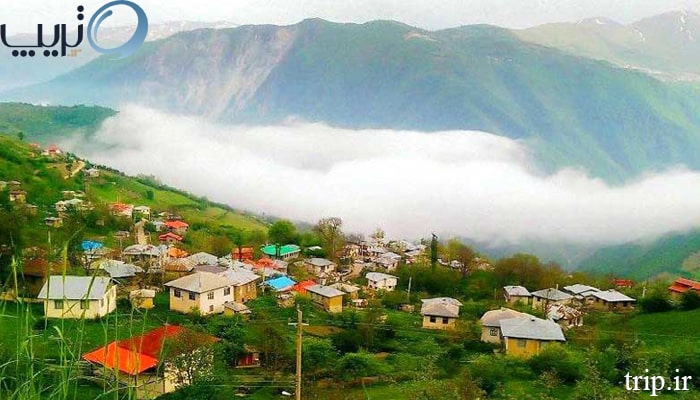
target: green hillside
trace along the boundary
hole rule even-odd
[[[20,249],[24,247],[51,247],[49,240],[59,247],[67,243],[74,247],[84,239],[98,240],[113,248],[118,245],[113,235],[118,230],[134,231],[134,221],[111,216],[107,206],[116,202],[149,206],[156,212],[167,211],[181,216],[189,223],[191,228],[182,246],[185,250],[205,251],[220,255],[226,255],[234,245],[232,235],[248,233],[264,240],[268,224],[251,214],[242,213],[224,205],[213,204],[205,199],[163,185],[151,178],[126,176],[117,171],[98,166],[100,177],[87,178],[82,172],[67,179],[68,171],[74,171],[84,162],[87,168],[89,163],[70,156],[57,158],[41,156],[40,151],[14,138],[0,135],[0,181],[20,181],[22,190],[26,191],[26,203],[39,207],[35,214],[24,212],[24,207],[15,203],[9,203],[6,189],[0,192],[0,245],[7,245],[11,242]],[[44,217],[56,216],[55,202],[64,199],[62,191],[85,191],[85,198],[94,206],[94,210],[69,215],[62,228],[49,228],[44,223]],[[152,231],[150,243],[158,243],[157,234]],[[133,235],[124,245],[132,244],[135,240]]]
[[[700,90],[659,81],[645,74],[525,41],[509,30],[486,26],[470,26],[432,32],[385,20],[361,24],[338,24],[316,19],[289,26],[245,26],[233,29],[192,31],[144,45],[135,55],[123,60],[98,59],[50,82],[1,94],[0,98],[28,101],[51,101],[58,104],[100,104],[114,107],[128,101],[183,114],[192,114],[230,123],[276,124],[292,117],[348,128],[386,128],[431,131],[444,130],[481,130],[525,141],[533,146],[541,163],[548,171],[564,166],[580,166],[615,183],[648,171],[681,164],[700,169],[700,113]]]
[[[616,246],[600,249],[581,263],[579,269],[630,277],[636,279],[644,279],[661,275],[682,275],[700,280],[700,264],[697,259],[696,253],[700,252],[700,231],[696,230],[685,234],[671,235],[649,243],[639,243]]]

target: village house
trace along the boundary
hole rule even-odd
[[[616,289],[629,289],[633,288],[634,284],[635,283],[631,280],[627,279],[613,279],[612,284]]]
[[[462,303],[455,299],[442,297],[444,298],[440,298],[422,299],[421,315],[423,316],[423,328],[430,329],[444,329],[448,330],[455,329],[457,321],[459,317],[459,311]]]
[[[135,392],[137,399],[152,399],[164,394],[175,391],[178,387],[178,383],[175,379],[176,373],[168,363],[163,362],[163,358],[167,357],[167,343],[179,340],[186,333],[186,328],[174,325],[166,325],[141,335],[119,341],[112,342],[105,346],[83,355],[82,358],[93,365],[93,374],[100,376],[104,374],[115,374],[123,386]],[[188,333],[192,335],[198,335],[202,338],[197,340],[205,346],[215,343],[218,339],[209,335],[198,333]]]
[[[36,298],[43,301],[44,313],[47,318],[93,319],[103,317],[116,309],[116,297],[117,287],[112,279],[104,277],[50,275]]]
[[[293,292],[295,292],[300,295],[307,295],[307,291],[306,290],[308,287],[317,285],[316,281],[310,280],[304,280],[306,281],[299,282],[294,285],[292,289]]]
[[[48,157],[53,158],[58,158],[62,156],[63,152],[61,148],[57,145],[50,145],[45,149],[43,150],[41,154]]]
[[[34,216],[38,215],[38,206],[31,204],[25,204],[24,207],[24,209],[28,216],[29,215]]]
[[[600,291],[600,289],[590,286],[582,284],[576,284],[572,285],[563,287],[563,291],[573,296],[573,300],[576,300],[579,304],[584,305],[589,303],[593,301],[592,294]]]
[[[319,285],[315,285],[306,288],[306,290],[313,302],[322,307],[329,313],[338,313],[342,312],[343,306],[343,297],[346,293],[328,286]]]
[[[109,206],[112,215],[119,217],[131,219],[133,218],[134,205],[118,203],[114,203]]]
[[[700,294],[700,282],[699,282],[684,278],[677,278],[674,282],[668,289],[672,298],[676,300],[680,299],[681,295],[687,291],[692,290]]]
[[[47,226],[54,228],[59,228],[63,226],[63,219],[60,217],[48,217],[44,219],[44,224]]]
[[[156,290],[150,289],[137,289],[129,292],[129,299],[132,305],[132,307],[140,309],[150,309],[154,308],[154,299],[156,295]]]
[[[152,211],[150,207],[146,206],[138,206],[133,208],[133,215],[136,220],[150,220]]]
[[[298,257],[301,252],[301,248],[299,246],[292,244],[277,246],[273,244],[265,246],[261,249],[263,253],[269,257],[283,260],[287,260]]]
[[[346,303],[352,302],[354,300],[358,299],[361,288],[352,284],[345,282],[338,282],[328,286],[330,287],[339,290],[344,293],[344,299]]]
[[[553,304],[548,307],[546,315],[548,319],[558,324],[563,330],[583,326],[583,312],[567,305],[559,304]]]
[[[254,247],[234,247],[231,252],[231,256],[232,260],[242,261],[247,260],[254,260]]]
[[[23,190],[11,190],[9,193],[9,201],[12,202],[19,204],[25,204],[26,202],[27,192]]]
[[[531,293],[532,299],[532,308],[536,309],[540,309],[544,311],[547,307],[553,304],[569,304],[573,297],[569,294],[554,288],[548,288]]]
[[[376,266],[385,270],[389,272],[394,271],[398,266],[401,259],[401,256],[395,253],[391,252],[385,252],[379,256],[372,260],[372,261]]]
[[[264,281],[263,283],[268,286],[273,290],[278,293],[283,292],[287,292],[291,291],[296,283],[295,281],[286,276],[281,276],[276,278]]]
[[[250,271],[243,268],[235,267],[231,267],[220,273],[218,275],[228,280],[232,284],[233,292],[233,301],[240,303],[244,303],[250,300],[257,298],[257,283],[261,278],[261,277]]]
[[[164,284],[169,289],[170,297],[170,310],[187,313],[197,310],[203,315],[218,313],[222,313],[224,309],[223,305],[227,302],[234,301],[232,286],[232,282],[224,277],[205,272],[196,272],[196,273],[182,277]]]
[[[501,332],[501,321],[506,319],[517,318],[523,318],[532,317],[531,315],[507,308],[499,308],[501,309],[488,311],[483,314],[480,320],[482,329],[481,341],[489,343],[502,343]]]
[[[519,302],[523,304],[530,304],[532,296],[530,292],[525,287],[521,286],[504,286],[504,296],[507,303],[512,304]]]
[[[183,237],[187,233],[189,228],[189,224],[183,221],[179,220],[169,220],[171,221],[166,221],[164,225],[166,229]]]
[[[233,302],[228,302],[224,304],[224,315],[229,316],[240,315],[245,318],[252,313],[250,309],[243,303]]]
[[[391,275],[379,272],[370,272],[365,275],[368,282],[368,289],[375,290],[394,291],[397,285],[398,277]]]
[[[317,276],[324,276],[332,272],[336,271],[336,264],[329,260],[322,258],[311,258],[304,261],[306,267],[309,272]]]
[[[519,318],[506,319],[501,321],[501,334],[503,338],[505,353],[510,356],[526,358],[536,355],[545,347],[552,343],[565,342],[566,340],[560,326],[554,322],[533,317]]]
[[[100,170],[95,168],[90,168],[84,171],[86,177],[91,178],[98,178],[100,175]]]
[[[181,242],[185,239],[184,238],[172,232],[168,232],[164,234],[158,236],[160,242],[171,245],[176,244]]]
[[[123,260],[127,262],[139,265],[149,270],[154,269],[160,269],[162,261],[168,250],[167,246],[161,245],[162,246],[145,245],[135,244],[124,249],[121,254]]]
[[[592,293],[594,300],[591,305],[593,308],[606,311],[612,311],[621,312],[633,310],[636,300],[624,294],[613,289],[602,291]]]

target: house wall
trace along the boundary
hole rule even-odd
[[[435,316],[433,317],[426,315],[423,318],[423,328],[430,329],[443,329],[450,330],[455,329],[457,320],[456,318],[447,318],[445,323],[443,317]],[[430,320],[434,317],[434,322]]]
[[[60,318],[79,319],[83,318],[88,319],[98,318],[107,315],[116,309],[116,286],[112,285],[105,294],[101,300],[90,300],[89,305],[87,309],[81,309],[81,300],[69,299],[63,300],[63,308],[59,309],[55,308],[55,300],[44,300],[44,313],[47,318]]]
[[[507,296],[506,300],[508,304],[514,304],[520,302],[523,304],[530,304],[531,300],[531,297],[527,296]]]
[[[542,347],[541,342],[537,340],[527,339],[505,338],[505,346],[506,354],[512,356],[526,358],[533,356],[539,353],[539,352]]]
[[[201,293],[195,293],[195,300],[189,300],[189,292],[185,290],[180,290],[181,295],[179,298],[175,296],[175,292],[177,289],[171,287],[169,291],[170,293],[170,310],[177,311],[183,313],[190,313],[194,307],[203,315],[218,313],[222,313],[224,310],[223,304],[229,301],[233,301],[233,290],[231,290],[231,294],[224,296],[224,287],[209,292]],[[214,298],[209,301],[208,294],[212,292],[214,293]]]
[[[244,285],[238,286],[233,287],[234,297],[234,301],[244,303],[249,300],[256,299],[257,297],[257,286],[255,281]]]
[[[395,288],[397,284],[397,279],[389,279],[378,281],[379,282],[368,281],[368,285],[370,289],[378,290],[393,291]]]
[[[338,313],[342,311],[343,296],[339,296],[331,298],[324,297],[312,292],[308,292],[313,302],[321,306],[330,313]]]
[[[555,301],[543,299],[535,296],[533,296],[532,299],[532,308],[537,309],[544,309],[545,304],[549,306],[557,304],[567,305],[571,302],[569,300],[565,300]]]
[[[496,344],[501,342],[500,331],[500,327],[492,327],[482,326],[482,330],[481,339],[482,342],[492,343],[496,343]]]
[[[600,299],[596,298],[595,301],[590,304],[591,307],[598,310],[606,311],[623,312],[632,311],[634,308],[634,302],[606,302]]]

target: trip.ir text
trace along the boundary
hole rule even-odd
[[[675,376],[668,378],[661,376],[651,376],[647,375],[633,376],[628,373],[625,376],[625,388],[629,391],[642,391],[651,392],[650,396],[654,397],[658,396],[661,391],[688,391],[688,381],[692,380],[692,376]],[[649,369],[645,369],[644,372],[649,373]],[[678,373],[680,372],[677,368],[674,372]]]

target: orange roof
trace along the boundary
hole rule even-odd
[[[301,294],[306,294],[306,290],[308,287],[316,285],[317,283],[311,280],[305,280],[307,281],[300,282],[294,285],[292,289],[292,290],[297,292]]]
[[[165,325],[165,326],[155,329],[145,334],[120,341],[110,343],[106,346],[89,353],[83,355],[83,359],[92,362],[100,364],[112,369],[116,368],[120,371],[132,375],[136,375],[145,371],[158,365],[158,358],[162,351],[165,340],[175,337],[185,331],[185,328],[174,325]],[[206,338],[208,342],[213,343],[219,340],[215,337],[207,335]]]
[[[190,226],[186,223],[187,222],[177,220],[172,220],[174,221],[169,221],[165,222],[165,226],[172,229],[185,228]]]
[[[700,291],[700,282],[695,281],[683,278],[678,278],[669,288],[669,290],[674,292],[683,293],[690,289],[697,291]]]
[[[244,247],[240,248],[240,252],[238,247],[234,247],[231,252],[231,254],[232,258],[236,260],[240,259],[245,260],[251,260],[254,256],[254,249],[251,247]]]
[[[170,238],[171,238],[177,241],[182,241],[183,239],[184,238],[180,236],[171,232],[169,232],[159,236],[159,240],[161,241],[165,241]]]
[[[635,283],[631,280],[627,279],[614,279],[613,282],[614,285],[620,287],[632,287],[634,284]]]
[[[113,211],[125,211],[131,208],[133,208],[133,206],[126,204],[118,203],[114,203],[116,204],[111,204],[110,207]]]
[[[276,266],[275,261],[269,258],[261,258],[255,263],[256,267],[261,268],[273,268]]]
[[[172,247],[168,249],[168,256],[174,258],[184,258],[190,255],[189,254],[189,253],[184,250],[176,248],[177,247]]]
[[[83,359],[90,362],[100,364],[110,369],[117,369],[122,372],[132,375],[136,375],[145,371],[158,365],[158,360],[154,357],[124,348],[119,346],[118,342],[112,342],[106,346],[89,353],[83,355]]]

